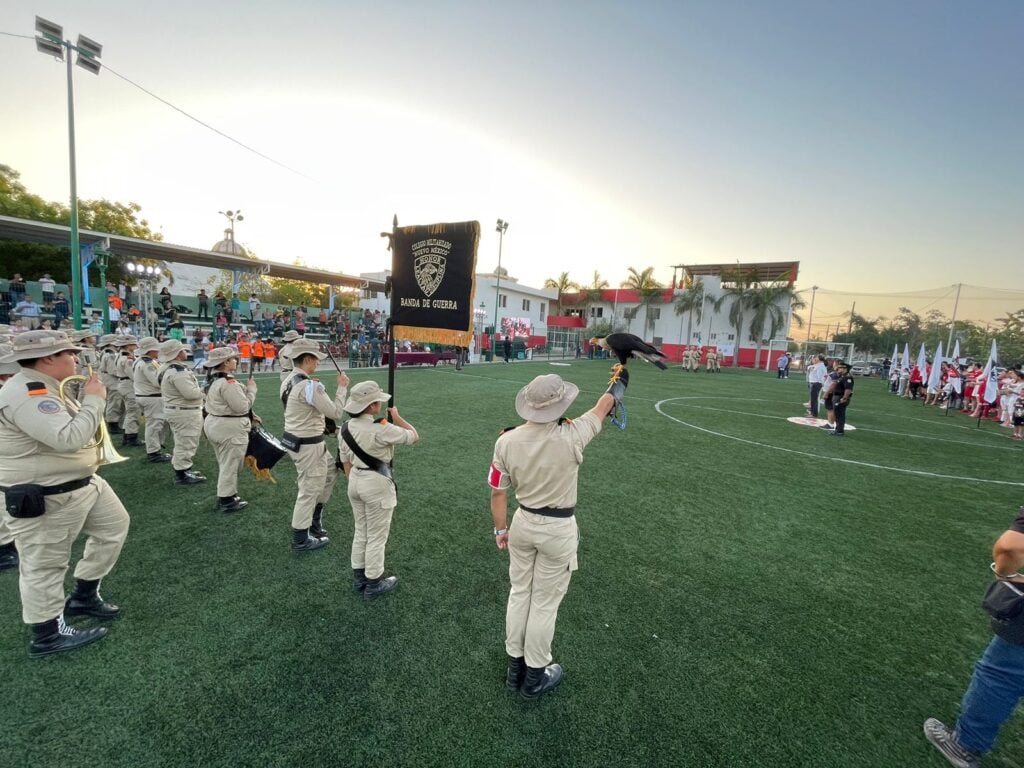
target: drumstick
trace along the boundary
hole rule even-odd
[[[328,345],[324,343],[324,348],[330,358],[336,369],[339,374],[343,373],[343,372],[330,350]]]

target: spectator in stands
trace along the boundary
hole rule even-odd
[[[15,314],[19,317],[22,327],[28,330],[34,330],[40,328],[40,307],[30,295],[26,297],[23,293],[22,298],[14,308]]]
[[[249,312],[250,320],[255,322],[261,306],[261,303],[258,297],[255,293],[250,293],[248,301]]]
[[[305,323],[301,316],[296,312],[295,329],[300,336],[304,336],[305,330]]]
[[[97,338],[105,333],[102,316],[99,310],[93,310],[88,325],[89,328]]]
[[[226,311],[227,307],[227,299],[224,293],[219,289],[214,296],[214,303],[218,311]]]
[[[197,295],[198,305],[198,309],[197,320],[205,319],[210,320],[209,309],[209,297],[204,289],[200,289]]]
[[[236,323],[240,322],[240,311],[241,305],[239,297],[237,293],[233,293],[230,302],[230,308],[231,310],[230,319],[232,323]]]
[[[325,309],[321,307],[318,318],[319,325],[323,326],[327,324],[328,317]]]
[[[160,291],[159,298],[163,311],[166,313],[173,309],[173,298],[170,293],[168,287],[164,286]]]
[[[54,301],[53,306],[54,315],[58,325],[61,325],[64,321],[68,319],[70,312],[68,300],[63,292],[58,292]]]
[[[8,289],[10,296],[10,304],[15,305],[23,299],[26,291],[26,284],[20,273],[15,273],[9,281],[9,285]]]
[[[381,358],[380,355],[380,340],[378,334],[373,334],[370,339],[370,361],[369,363],[370,367],[376,367],[380,365]]]
[[[215,340],[219,342],[223,341],[225,339],[228,322],[224,311],[222,310],[217,312],[214,323],[215,323]]]
[[[47,312],[52,311],[53,307],[55,287],[55,282],[52,278],[49,273],[44,273],[39,280],[40,286],[42,292],[43,310]]]
[[[184,323],[176,311],[172,310],[170,314],[169,321],[167,328],[168,334],[171,338],[181,341],[185,338],[185,332]]]
[[[283,316],[279,316],[275,318],[271,333],[271,334],[275,339],[280,340],[283,336],[285,332],[285,328],[283,318]]]

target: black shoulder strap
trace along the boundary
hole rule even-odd
[[[295,383],[300,380],[304,380],[308,378],[304,373],[297,373],[292,376],[284,390],[281,396],[283,410],[286,411],[289,398]]]
[[[341,429],[341,435],[346,444],[359,459],[370,469],[385,474],[390,474],[384,471],[385,463],[381,460],[371,456],[364,451],[357,443],[349,430],[349,422],[346,420]]]
[[[168,370],[172,369],[172,368],[180,372],[186,370],[186,367],[179,364],[173,363],[159,373],[158,378],[158,383],[161,384],[164,376]]]

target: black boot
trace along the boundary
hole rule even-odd
[[[397,585],[397,577],[393,576],[387,577],[379,577],[375,579],[368,579],[363,590],[364,599],[369,600],[373,600],[395,589]]]
[[[525,657],[516,657],[508,656],[506,683],[508,690],[517,691],[522,687],[526,672]]]
[[[293,529],[293,537],[292,550],[295,552],[302,552],[315,550],[324,547],[328,542],[328,538],[321,539],[310,536],[308,529]]]
[[[108,433],[112,435],[117,434],[121,434],[123,430],[121,428],[117,421],[109,422],[108,420],[107,425],[107,429]]]
[[[310,535],[320,539],[327,539],[327,532],[322,525],[322,518],[324,510],[324,504],[316,503],[314,511],[311,526],[309,530]]]
[[[55,653],[73,650],[101,639],[106,635],[108,629],[101,627],[80,630],[64,623],[63,615],[45,622],[31,625],[32,635],[28,653],[30,658],[35,658]]]
[[[172,455],[164,453],[158,450],[157,452],[147,453],[147,461],[150,463],[164,463],[172,461]]]
[[[562,668],[556,662],[545,667],[536,668],[527,667],[526,674],[519,692],[521,698],[529,700],[538,698],[545,693],[555,688],[560,684],[563,674]]]
[[[139,447],[140,445],[137,433],[130,433],[125,432],[122,436],[122,445],[129,447]]]
[[[249,503],[237,495],[225,497],[218,497],[218,511],[228,513],[238,511],[247,507]]]
[[[118,606],[105,602],[98,592],[100,580],[92,580],[76,579],[75,591],[66,599],[64,614],[67,616],[86,615],[101,619],[112,619],[118,617],[120,610]]]
[[[19,567],[19,557],[14,542],[3,545],[0,545],[0,571]]]
[[[176,475],[175,480],[175,484],[188,485],[205,482],[207,478],[200,473],[194,471],[190,467],[186,469],[175,470]]]
[[[367,585],[368,581],[365,575],[365,569],[353,569],[354,580],[353,585],[356,592],[363,592]]]

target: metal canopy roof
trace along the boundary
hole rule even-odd
[[[799,268],[799,261],[789,261],[785,262],[732,263],[687,265],[677,265],[673,268],[684,270],[686,274],[692,277],[701,276],[721,276],[728,280],[740,275],[764,282],[787,281],[791,286],[796,280]]]
[[[81,229],[79,233],[81,244],[91,244],[107,242],[110,252],[125,258],[158,260],[218,269],[255,271],[269,277],[289,279],[321,284],[361,289],[365,288],[380,292],[384,290],[383,282],[329,271],[248,258],[171,244]],[[70,228],[66,226],[0,215],[0,239],[12,240],[70,247]]]

